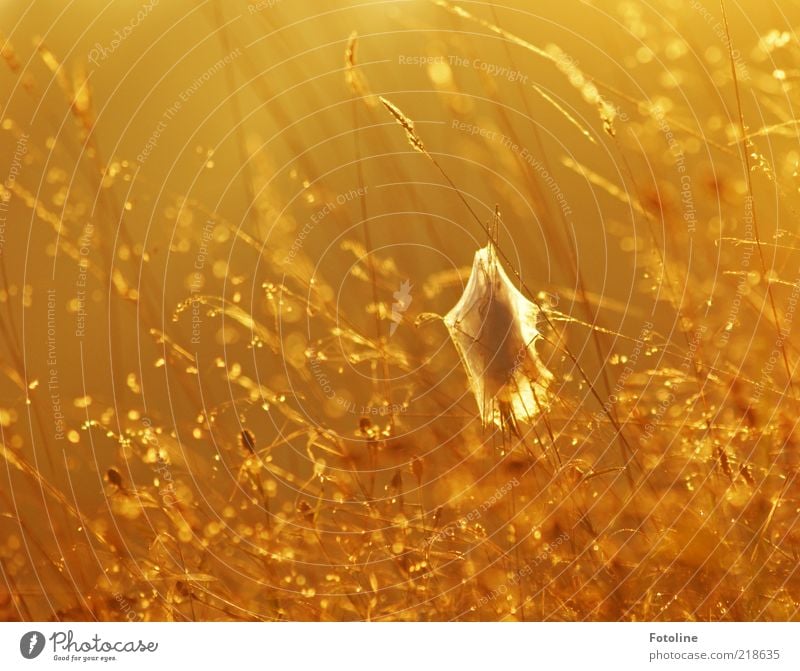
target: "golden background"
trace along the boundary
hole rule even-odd
[[[0,4],[3,169],[0,316],[0,614],[4,619],[577,620],[797,620],[799,601],[797,392],[798,184],[797,3],[704,2],[289,2],[13,2]],[[543,414],[517,428],[482,424],[459,357],[439,319],[455,304],[491,225],[510,277],[546,310],[537,350],[554,377]]]

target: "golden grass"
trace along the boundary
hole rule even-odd
[[[246,29],[220,8],[197,14],[218,50],[188,64],[133,117],[133,131],[121,130],[113,86],[134,70],[122,47],[89,74],[82,59],[36,35],[0,35],[9,103],[0,122],[10,175],[2,189],[0,325],[0,618],[8,620],[800,620],[797,363],[798,234],[792,226],[799,205],[794,82],[800,45],[788,32],[743,33],[727,7],[668,9],[659,17],[633,2],[605,9],[620,32],[612,68],[576,37],[538,23],[522,8],[484,9],[437,0],[379,16],[357,2],[298,30],[291,2],[249,15]],[[483,421],[458,354],[440,320],[459,299],[476,249],[491,243],[511,281],[538,313],[536,352],[553,377],[527,421],[500,408],[498,426]],[[238,54],[171,118],[163,113],[194,78],[238,46]],[[133,160],[160,119],[167,125],[146,162]],[[127,40],[154,39],[161,20],[155,13]],[[602,29],[586,22],[576,33],[604,45]],[[398,61],[403,53],[427,58],[421,65]]]

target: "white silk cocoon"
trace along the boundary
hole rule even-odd
[[[553,377],[541,361],[535,349],[535,342],[540,335],[536,325],[540,309],[525,297],[514,285],[499,262],[494,248],[491,243],[476,252],[469,280],[459,301],[444,317],[444,322],[464,364],[484,425],[495,424],[518,433],[517,420],[532,422],[546,404],[546,390]]]

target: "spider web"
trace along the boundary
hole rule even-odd
[[[540,309],[525,297],[512,283],[499,261],[494,246],[490,243],[476,252],[468,282],[460,299],[443,319],[467,372],[471,389],[477,402],[484,425],[494,424],[518,434],[517,420],[531,422],[547,405],[547,389],[553,377],[542,363],[534,347],[539,332],[536,325]]]

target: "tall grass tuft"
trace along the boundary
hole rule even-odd
[[[798,620],[800,616],[797,372],[798,164],[795,82],[800,56],[791,7],[784,26],[765,14],[749,25],[733,6],[629,3],[542,7],[538,16],[520,2],[493,8],[436,0],[401,10],[345,1],[320,14],[291,2],[242,13],[231,6],[158,8],[113,51],[106,42],[126,16],[108,15],[75,44],[76,9],[34,28],[0,9],[2,84],[9,95],[0,122],[4,154],[0,246],[0,617],[7,620]],[[186,18],[164,41],[170,10]],[[84,53],[96,43],[105,51],[88,65]]]

